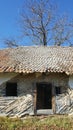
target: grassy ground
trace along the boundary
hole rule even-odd
[[[62,116],[56,115],[58,116],[49,116],[47,117],[43,116],[31,117],[27,117],[22,119],[18,118],[12,118],[4,117],[0,117],[0,130],[73,130],[73,117],[66,116]]]

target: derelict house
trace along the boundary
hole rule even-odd
[[[20,117],[25,115],[29,115],[54,114],[73,114],[73,47],[58,47],[56,46],[50,47],[36,46],[30,47],[22,47],[6,49],[0,50],[0,115],[12,116],[16,116]]]

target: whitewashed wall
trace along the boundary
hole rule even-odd
[[[0,85],[5,82],[11,79],[17,75],[16,73],[0,73]]]
[[[56,113],[65,114],[65,113],[69,113],[71,109],[72,112],[73,110],[73,105],[72,107],[73,102],[72,101],[73,97],[68,95],[66,92],[68,88],[68,86],[72,86],[73,82],[72,83],[72,78],[69,78],[67,75],[63,74],[56,73],[53,73],[45,75],[33,74],[23,75],[21,74],[17,75],[17,76],[13,74],[1,74],[0,77],[0,113],[5,113],[7,115],[13,116],[11,115],[22,116],[28,114],[32,115],[34,114],[33,97],[33,89],[37,82],[43,82],[52,83],[53,86],[61,86],[62,88],[62,94],[58,96],[56,96]],[[6,83],[7,81],[12,82],[17,82],[17,87],[18,97],[5,97],[5,91]],[[71,105],[69,102],[68,104],[70,97],[71,99]],[[73,93],[72,91],[71,93]]]
[[[73,75],[69,76],[69,83],[68,81],[70,88],[72,88],[73,90]]]

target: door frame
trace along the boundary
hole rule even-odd
[[[33,95],[34,99],[33,98],[34,104],[33,102],[34,106],[34,114],[37,115],[37,84],[49,84],[47,85],[51,84],[52,85],[52,106],[53,114],[57,113],[56,112],[56,103],[55,92],[55,88],[52,84],[53,83],[43,82],[38,82],[35,84],[34,91],[34,97]],[[48,110],[49,110],[49,109],[48,108]]]

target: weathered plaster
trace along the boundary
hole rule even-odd
[[[33,115],[34,113],[34,103],[33,98],[34,100],[34,96],[33,91],[35,86],[36,88],[36,83],[39,82],[43,82],[52,83],[52,86],[60,86],[62,90],[62,94],[61,94],[57,96],[56,97],[56,113],[64,114],[71,113],[73,110],[73,91],[68,89],[70,88],[69,87],[70,83],[69,78],[68,76],[64,74],[54,73],[50,73],[46,74],[31,74],[23,75],[25,74],[20,74],[16,76],[10,76],[10,74],[6,75],[8,76],[2,77],[5,75],[0,76],[0,82],[2,78],[2,84],[0,86],[0,113],[6,113],[4,114],[8,115],[12,116],[10,115],[22,116],[28,114]],[[7,80],[9,82],[17,82],[17,89],[18,97],[5,97],[5,89]]]
[[[70,76],[69,77],[69,84],[70,88],[72,88],[73,90],[73,75],[72,75]]]
[[[0,73],[0,85],[5,82],[11,79],[17,75],[17,73]]]

